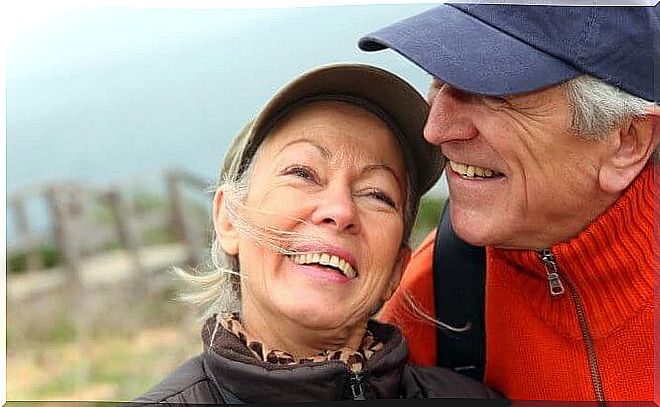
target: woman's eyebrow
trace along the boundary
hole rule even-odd
[[[404,188],[404,184],[400,178],[397,175],[393,168],[386,164],[371,164],[373,165],[368,165],[362,168],[361,173],[366,173],[372,171],[380,170],[384,170],[392,174],[392,175],[396,180],[399,187],[403,192]]]
[[[318,149],[325,159],[330,159],[332,156],[331,152],[326,148],[317,143],[313,140],[305,138],[297,139],[288,142],[282,146],[278,152],[278,154],[285,150],[287,148],[293,145],[302,143],[306,143],[311,145]]]

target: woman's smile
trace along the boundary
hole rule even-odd
[[[350,283],[352,279],[345,275],[336,267],[335,267],[317,262],[301,263],[300,260],[296,260],[296,257],[300,257],[305,255],[298,255],[296,256],[286,256],[286,258],[291,264],[291,270],[296,273],[300,273],[312,280],[312,283],[323,284],[345,285]],[[328,256],[316,253],[308,255],[313,258],[318,258],[321,256]]]
[[[296,253],[285,256],[291,263],[292,270],[305,275],[315,282],[321,283],[343,285],[347,284],[354,280],[358,277],[357,267],[355,258],[348,250],[338,246],[320,244],[298,246],[294,251]]]

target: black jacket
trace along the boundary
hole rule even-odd
[[[400,332],[394,326],[370,322],[369,329],[377,339],[384,343],[384,347],[367,360],[361,373],[357,375],[349,371],[347,365],[339,361],[331,361],[293,365],[275,365],[257,360],[236,336],[221,328],[216,335],[215,344],[219,339],[224,346],[208,351],[208,339],[205,340],[205,351],[185,363],[147,393],[133,401],[139,403],[241,403],[326,401],[352,399],[363,397],[367,399],[418,398],[500,398],[498,394],[473,380],[443,368],[420,368],[408,364],[408,348]]]

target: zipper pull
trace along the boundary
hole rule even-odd
[[[349,385],[351,393],[353,400],[366,400],[364,394],[364,390],[362,384],[362,376],[358,373],[352,373],[349,379]]]
[[[550,249],[544,249],[538,253],[545,267],[547,275],[549,286],[551,296],[555,297],[564,294],[565,290],[560,278],[557,267],[556,261]]]

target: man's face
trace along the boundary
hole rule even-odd
[[[426,140],[441,147],[442,152],[448,159],[446,174],[451,201],[452,222],[458,235],[471,244],[510,248],[539,249],[570,239],[582,230],[611,203],[599,187],[598,174],[606,152],[604,142],[581,140],[570,128],[571,112],[566,93],[561,85],[535,92],[502,98],[475,95],[460,91],[439,81],[434,81],[429,96],[431,109],[424,133]]]

